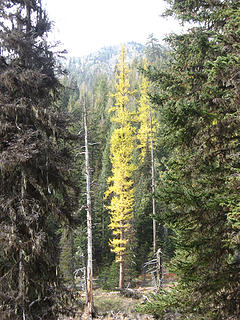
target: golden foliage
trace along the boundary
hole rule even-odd
[[[151,150],[151,113],[152,115],[152,126],[153,144],[154,142],[154,136],[156,132],[157,121],[156,120],[153,111],[151,110],[149,98],[148,94],[149,88],[149,83],[146,77],[142,76],[142,80],[140,86],[140,95],[139,106],[138,111],[137,120],[140,124],[140,126],[138,132],[138,138],[139,142],[138,147],[140,150],[140,158],[141,162],[144,162],[147,150]],[[145,63],[144,68],[146,68],[146,64]]]
[[[109,187],[105,194],[105,197],[112,195],[110,205],[107,207],[110,211],[111,218],[109,226],[113,231],[114,238],[110,241],[110,246],[112,247],[112,251],[115,252],[117,261],[121,261],[123,253],[126,249],[127,239],[127,231],[130,226],[129,221],[131,220],[134,203],[134,191],[132,177],[135,167],[132,162],[132,158],[134,147],[134,129],[131,124],[131,120],[133,115],[129,110],[129,96],[134,93],[130,91],[129,76],[128,78],[129,69],[125,61],[126,50],[123,45],[121,52],[119,65],[117,67],[117,80],[115,85],[116,93],[112,95],[115,97],[115,105],[109,109],[113,114],[111,121],[116,123],[117,127],[113,132],[110,143],[110,148],[112,168],[112,176],[108,179]]]

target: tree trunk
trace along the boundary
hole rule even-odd
[[[156,241],[157,243],[156,236],[156,222],[155,218],[156,214],[156,209],[155,190],[155,176],[154,157],[154,150],[153,141],[152,122],[152,114],[150,109],[150,124],[151,142],[151,156],[152,174],[152,198],[153,216],[153,252],[155,255],[157,246]]]
[[[156,253],[157,267],[157,279],[156,283],[157,291],[159,291],[161,289],[162,285],[163,270],[162,269],[162,253],[160,248],[159,248]]]
[[[119,280],[119,289],[123,289],[124,287],[124,271],[125,273],[124,268],[124,258],[122,253],[120,256],[120,265]]]
[[[119,269],[119,289],[123,289],[124,287],[125,270],[124,257],[124,252],[122,251],[120,251],[119,256],[119,260],[120,264]],[[123,223],[121,220],[120,223],[121,227],[120,240],[123,241],[125,237],[123,227]],[[122,245],[124,244],[120,244],[120,247],[124,246]]]
[[[86,178],[86,182],[87,204],[87,244],[88,248],[87,271],[87,309],[88,319],[92,319],[93,313],[93,278],[92,255],[92,226],[91,205],[90,182],[89,158],[88,141],[87,119],[86,102],[86,95],[85,93],[84,100],[84,121],[85,143],[85,158]]]

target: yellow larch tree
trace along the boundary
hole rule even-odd
[[[134,190],[132,176],[135,167],[132,161],[134,148],[134,129],[131,124],[133,116],[133,114],[129,109],[129,96],[134,93],[130,91],[129,74],[129,69],[126,63],[126,51],[125,46],[122,46],[119,63],[117,67],[115,89],[115,94],[112,95],[115,99],[115,105],[109,109],[112,114],[111,120],[115,127],[110,142],[110,158],[112,166],[112,176],[108,179],[109,187],[105,194],[106,197],[111,196],[110,204],[107,208],[109,209],[111,217],[110,220],[111,222],[109,226],[113,232],[113,238],[110,242],[111,249],[116,255],[116,260],[120,265],[119,288],[124,288],[124,258],[126,250],[126,246],[128,241],[128,231],[130,227],[130,222],[133,216],[134,198]]]
[[[148,93],[150,85],[146,77],[143,75],[141,80],[140,89],[140,97],[138,111],[137,120],[140,124],[139,129],[137,134],[139,143],[138,142],[138,147],[140,150],[140,162],[144,163],[146,156],[147,149],[151,152],[151,158],[152,180],[152,195],[153,217],[153,253],[156,253],[156,246],[157,248],[156,239],[156,222],[155,218],[156,214],[155,188],[155,174],[154,153],[155,135],[156,131],[157,123],[153,112],[151,108],[150,101]],[[144,64],[145,71],[147,67],[146,61]]]
[[[154,148],[155,141],[154,137],[155,137],[157,123],[153,112],[150,105],[150,102],[148,93],[150,84],[146,77],[142,75],[140,86],[140,96],[138,110],[137,122],[139,122],[140,126],[137,134],[139,143],[138,142],[138,147],[140,150],[140,159],[142,163],[144,162],[147,150],[151,150],[151,142]],[[144,65],[144,69],[146,69],[147,65],[145,61]]]

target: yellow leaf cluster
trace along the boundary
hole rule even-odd
[[[150,150],[151,146],[151,112],[152,114],[152,128],[153,142],[155,145],[154,135],[155,137],[157,122],[151,109],[150,104],[148,93],[149,89],[149,83],[147,79],[143,75],[140,87],[140,96],[137,120],[140,124],[140,126],[138,132],[138,138],[139,142],[138,147],[140,150],[140,160],[143,164],[146,154],[147,150]]]
[[[134,114],[129,110],[129,97],[137,91],[130,91],[129,72],[129,68],[126,62],[126,50],[123,44],[121,51],[119,64],[117,66],[116,78],[115,89],[116,92],[112,95],[115,99],[115,105],[110,108],[108,112],[114,113],[114,115],[111,119],[111,121],[121,124],[123,126],[127,124]]]

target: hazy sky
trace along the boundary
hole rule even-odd
[[[47,10],[49,18],[55,22],[54,40],[60,40],[68,51],[70,55],[81,56],[92,52],[104,46],[119,44],[129,41],[136,41],[144,44],[151,33],[160,40],[169,32],[180,29],[177,22],[172,19],[164,19],[160,17],[166,5],[163,0],[70,0],[42,0]]]

